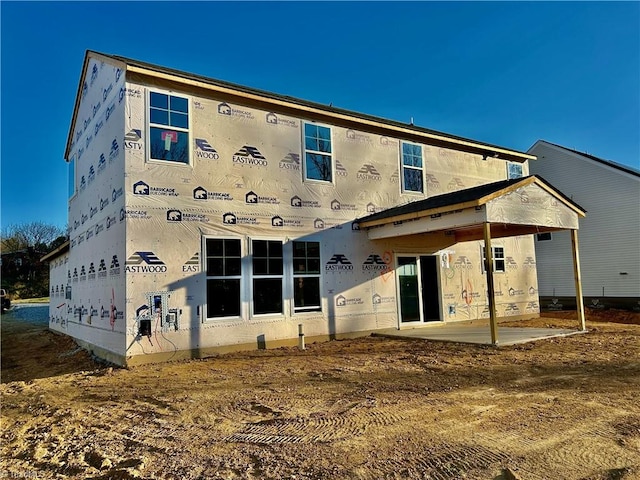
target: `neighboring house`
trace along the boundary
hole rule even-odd
[[[21,250],[10,252],[1,252],[0,266],[2,269],[2,276],[7,277],[9,270],[19,271],[24,264],[28,262],[30,253],[28,249],[21,249]]]
[[[580,225],[580,257],[582,268],[583,292],[586,305],[597,308],[612,306],[629,306],[638,308],[640,299],[640,174],[639,170],[545,141],[540,139],[528,150],[539,159],[529,165],[531,172],[541,176],[587,210],[588,216]],[[567,232],[538,234],[535,244],[538,267],[538,277],[541,300],[544,307],[573,306],[575,293],[570,254],[565,247],[569,241]]]
[[[116,56],[86,52],[65,154],[69,167],[69,250],[50,255],[52,286],[50,328],[69,334],[100,357],[123,364],[202,356],[215,352],[292,344],[297,340],[300,323],[309,342],[365,333],[378,329],[421,326],[430,321],[446,322],[481,318],[522,317],[539,315],[535,253],[531,232],[576,229],[583,209],[538,178],[527,176],[532,155],[401,123],[235,85]]]

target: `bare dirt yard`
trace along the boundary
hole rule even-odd
[[[373,337],[309,345],[306,352],[291,348],[224,355],[201,360],[119,369],[96,364],[69,339],[47,331],[45,307],[18,307],[2,317],[1,453],[0,478],[147,479],[457,479],[640,479],[640,314],[620,311],[588,311],[588,334],[499,348]],[[519,322],[518,326],[576,327],[575,312],[560,312],[551,317]]]

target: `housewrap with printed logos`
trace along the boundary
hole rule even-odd
[[[360,219],[398,206],[528,174],[529,155],[444,134],[254,90],[114,56],[87,51],[65,157],[70,164],[69,251],[50,262],[52,274],[51,328],[71,335],[97,355],[122,365],[206,355],[213,352],[283,345],[297,341],[299,323],[308,339],[321,340],[387,328],[483,318],[489,315],[481,241],[456,241],[448,228],[374,239],[368,229],[360,228]],[[497,310],[501,317],[539,314],[535,253],[531,234],[500,238],[494,242]],[[555,219],[541,218],[539,224],[561,228],[577,228],[570,214]],[[495,203],[485,206],[493,215],[522,216],[521,209]],[[527,196],[547,201],[543,190],[533,184]]]

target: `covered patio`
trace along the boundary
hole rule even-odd
[[[393,329],[386,329],[377,331],[372,335],[391,338],[422,339],[426,340],[483,345],[506,346],[520,344],[547,339],[586,333],[586,330],[576,330],[552,328],[514,327],[497,326],[497,336],[500,340],[499,344],[493,341],[488,320],[475,320],[470,322],[438,323],[421,327],[403,330]]]
[[[560,332],[556,330],[534,333],[528,328],[498,327],[498,317],[496,311],[496,293],[494,285],[494,259],[492,255],[492,239],[565,230],[571,231],[571,245],[578,316],[578,331],[586,332],[580,268],[578,240],[578,220],[586,214],[585,210],[540,177],[530,176],[522,178],[504,180],[427,198],[372,214],[358,220],[360,229],[366,230],[369,240],[378,240],[434,234],[446,235],[453,242],[483,241],[488,304],[488,324],[482,327],[474,325],[475,330],[464,326],[461,322],[436,324],[407,330],[393,329],[389,332],[379,333],[426,338],[455,338],[472,343],[510,344],[542,338],[577,333],[573,331]]]

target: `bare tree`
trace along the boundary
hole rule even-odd
[[[49,280],[48,275],[49,271],[48,266],[40,261],[43,255],[63,244],[67,239],[63,229],[59,227],[42,222],[31,222],[15,225],[11,225],[4,229],[0,237],[1,243],[2,262],[0,266],[0,275],[2,287],[6,289],[16,298],[22,298],[39,297],[48,295]]]
[[[332,171],[331,156],[326,155],[307,153],[307,165],[308,171],[307,175],[311,178],[318,180],[328,181],[332,181]]]
[[[58,238],[65,235],[64,230],[60,227],[42,222],[32,222],[28,223],[9,225],[1,234],[2,244],[2,253],[11,253],[26,249],[30,247],[36,247],[46,250],[51,243]]]

